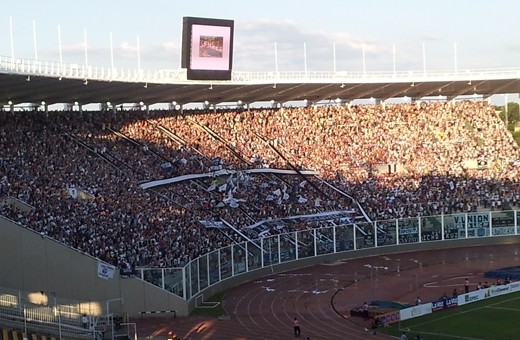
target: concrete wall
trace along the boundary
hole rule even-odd
[[[133,278],[121,278],[117,270],[112,280],[101,279],[97,275],[98,262],[95,258],[72,249],[57,242],[0,217],[0,287],[4,287],[27,292],[44,292],[48,295],[55,291],[57,297],[78,300],[83,302],[98,303],[105,313],[106,301],[119,298],[124,299],[123,312],[131,316],[139,316],[141,312],[175,310],[179,316],[187,316],[195,307],[195,297],[188,301],[141,280]],[[515,243],[520,242],[520,236],[502,236],[497,237],[462,239],[416,243],[365,249],[317,256],[283,263],[259,269],[226,279],[201,291],[197,296],[203,294],[206,299],[219,292],[246,282],[274,274],[334,261],[397,253],[402,253],[420,250],[429,250],[482,245]],[[110,305],[111,312],[118,312],[119,303],[115,301]]]
[[[217,293],[247,282],[271,275],[288,271],[312,266],[323,263],[331,263],[337,261],[375,256],[418,251],[423,250],[430,250],[466,247],[497,244],[496,245],[515,243],[520,243],[520,235],[516,236],[507,236],[449,240],[387,246],[350,251],[333,254],[322,255],[314,257],[291,261],[255,270],[235,277],[231,277],[201,291],[198,295],[203,294],[206,299]],[[189,308],[191,312],[195,307],[195,299],[189,300]]]
[[[92,257],[70,248],[42,235],[20,226],[0,216],[0,286],[29,293],[36,293],[43,292],[49,298],[54,292],[59,302],[67,300],[74,300],[91,305],[96,305],[105,312],[107,300],[118,299],[123,299],[124,303],[114,301],[108,305],[112,312],[123,312],[135,317],[146,311],[169,310],[177,310],[180,315],[188,315],[187,303],[181,298],[144,281],[133,278],[121,278],[117,270],[112,280],[100,279],[97,274],[98,261]]]

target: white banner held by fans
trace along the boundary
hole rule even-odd
[[[108,280],[113,278],[115,270],[115,267],[105,263],[99,262],[98,263],[98,277],[101,278],[106,279]]]

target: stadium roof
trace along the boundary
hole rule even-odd
[[[485,97],[501,93],[520,93],[520,69],[470,70],[443,72],[359,73],[323,72],[265,73],[233,72],[233,79],[229,81],[187,81],[183,70],[175,71],[119,73],[100,68],[84,68],[68,65],[58,67],[56,63],[35,64],[28,61],[13,64],[0,57],[0,104],[39,103],[43,101],[48,104],[77,102],[83,104],[110,102],[114,104],[142,102],[146,104],[167,103],[175,102],[181,104],[208,102],[214,104],[240,101],[247,103],[266,101],[284,102],[306,99],[311,102],[340,99],[346,101],[357,99],[374,98],[383,100],[407,96],[416,99],[425,97],[444,96],[451,98],[466,95],[481,95]]]

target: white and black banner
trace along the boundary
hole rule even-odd
[[[116,269],[114,266],[98,261],[98,277],[101,278],[108,280],[113,278]]]

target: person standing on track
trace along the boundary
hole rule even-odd
[[[365,301],[363,305],[363,316],[365,321],[369,320],[369,306],[367,302]]]
[[[295,317],[293,320],[293,325],[294,333],[295,337],[300,337],[301,331],[299,320]]]

